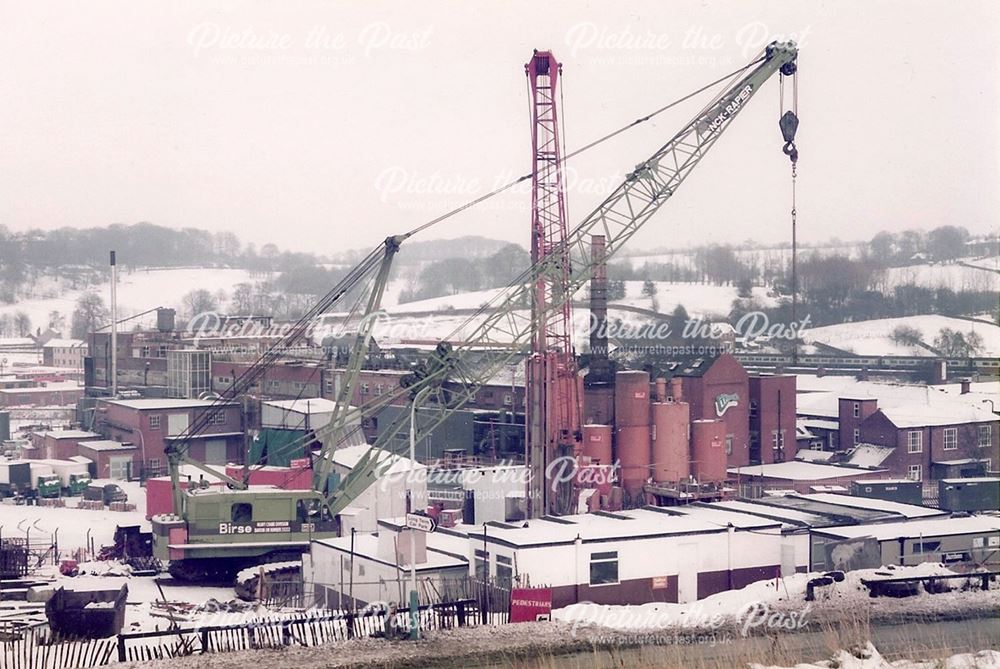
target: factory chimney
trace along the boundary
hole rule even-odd
[[[607,316],[607,286],[606,241],[604,235],[591,235],[591,255],[595,268],[590,284],[590,364],[589,382],[594,383],[607,383],[611,381],[610,367],[608,355]]]

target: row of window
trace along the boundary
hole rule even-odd
[[[218,411],[210,414],[208,422],[209,425],[225,425],[227,417],[224,411]],[[148,416],[148,425],[151,430],[158,430],[161,426],[161,415],[153,414]]]
[[[919,453],[923,452],[923,432],[919,430],[912,430],[907,432],[907,452],[911,454]],[[958,447],[958,429],[953,427],[943,429],[943,435],[942,450],[956,450]],[[979,448],[987,448],[991,446],[992,442],[992,425],[979,425],[977,444]],[[856,428],[855,432],[857,436],[858,431]],[[855,443],[858,443],[857,438]]]

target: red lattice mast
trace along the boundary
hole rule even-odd
[[[526,68],[530,95],[533,160],[531,227],[531,254],[534,265],[545,261],[545,270],[539,274],[532,291],[532,351],[527,367],[526,386],[527,459],[531,475],[528,493],[528,515],[535,518],[548,513],[562,514],[574,512],[573,487],[567,480],[557,486],[548,484],[549,465],[562,456],[567,458],[556,470],[566,473],[570,458],[580,455],[580,425],[577,372],[572,341],[572,315],[570,301],[567,297],[570,273],[570,257],[567,243],[567,219],[563,176],[558,104],[561,66],[550,51],[535,51]]]

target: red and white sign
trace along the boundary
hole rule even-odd
[[[514,588],[511,592],[510,623],[531,622],[550,619],[552,607],[552,592],[550,588]]]

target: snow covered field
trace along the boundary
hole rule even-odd
[[[136,482],[116,482],[125,490],[131,503],[135,503],[138,509],[133,512],[119,512],[79,509],[68,506],[78,504],[80,498],[67,498],[67,508],[58,508],[31,506],[15,506],[10,499],[0,503],[0,532],[5,536],[29,537],[32,542],[42,539],[58,542],[60,551],[65,554],[87,546],[88,537],[92,539],[96,548],[113,543],[115,528],[119,525],[140,525],[148,532],[149,524],[145,518],[145,493]]]
[[[188,269],[139,269],[132,271],[121,271],[119,275],[118,299],[122,314],[136,314],[159,306],[179,309],[184,295],[193,290],[204,288],[214,294],[220,290],[230,293],[236,284],[256,281],[244,269],[192,268]],[[56,297],[40,296],[22,300],[10,305],[0,305],[0,314],[14,314],[25,311],[31,319],[32,329],[45,328],[51,311],[58,311],[66,317],[67,327],[78,297],[86,291],[77,289],[48,287],[45,294],[57,289],[60,294]],[[89,289],[97,292],[107,304],[110,299],[110,281]],[[155,315],[151,315],[146,321],[138,321],[149,324],[155,322]]]
[[[912,266],[891,268],[885,272],[885,285],[890,290],[898,285],[913,284],[928,288],[948,288],[955,291],[965,290],[970,291],[1000,291],[1000,273],[983,269],[972,267],[956,264],[924,264]]]
[[[854,322],[808,329],[805,333],[805,340],[810,343],[822,343],[861,355],[897,355],[901,356],[932,355],[929,351],[920,347],[901,344],[892,341],[891,334],[898,326],[907,326],[920,330],[924,342],[931,345],[942,328],[948,328],[964,333],[975,332],[982,338],[983,346],[979,356],[1000,356],[1000,326],[937,315],[915,316]]]

